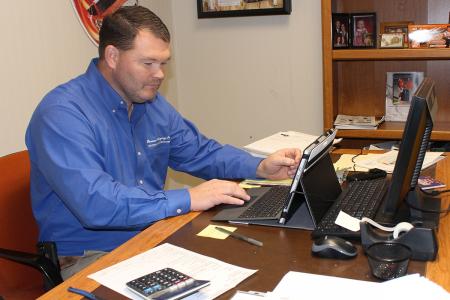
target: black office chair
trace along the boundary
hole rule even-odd
[[[51,242],[38,243],[37,248],[38,232],[37,225],[32,214],[30,196],[29,180],[30,164],[27,150],[20,152],[0,157],[0,296],[6,300],[15,299],[34,299],[63,281],[61,277],[55,244]]]

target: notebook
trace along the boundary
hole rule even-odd
[[[212,218],[212,221],[227,221],[231,223],[253,224],[282,227],[299,228],[312,230],[326,211],[341,192],[341,188],[337,179],[329,153],[336,135],[336,129],[331,129],[320,136],[303,151],[300,163],[290,187],[265,187],[257,189],[250,189],[248,192],[252,199],[243,206],[225,205],[221,211]],[[260,208],[276,211],[274,214],[264,212],[261,216],[254,216],[254,212]],[[262,205],[268,198],[270,205],[266,203]],[[302,191],[308,191],[308,196]],[[273,196],[274,191],[279,193]]]

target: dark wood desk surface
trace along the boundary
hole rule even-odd
[[[67,287],[72,286],[85,289],[108,299],[124,299],[126,298],[88,278],[87,275],[147,250],[162,242],[166,242],[240,266],[260,270],[242,282],[237,288],[244,290],[271,291],[285,274],[289,270],[366,280],[374,280],[370,273],[366,257],[358,245],[359,254],[355,259],[345,260],[319,259],[310,254],[311,244],[310,232],[301,230],[239,225],[238,232],[255,238],[264,242],[264,247],[258,247],[230,237],[225,240],[218,240],[196,236],[208,223],[215,210],[202,213],[192,213],[178,217],[160,221],[87,268],[44,295],[40,299],[80,299],[81,297],[67,292]],[[447,214],[441,220],[438,234],[439,248],[438,258],[433,262],[426,263],[413,261],[409,266],[408,273],[421,273],[450,291],[450,218]],[[435,176],[450,185],[450,164],[446,159],[438,163]],[[232,289],[218,298],[227,300],[235,293]],[[443,200],[443,207],[447,207],[450,202],[450,197],[446,196]]]

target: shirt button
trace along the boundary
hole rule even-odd
[[[139,184],[142,185],[144,184],[143,180],[139,180]]]
[[[113,109],[112,112],[115,113],[116,111],[117,110]]]
[[[124,104],[124,102],[122,101],[120,101],[120,104]]]
[[[137,155],[140,156],[141,154],[141,152],[137,152]]]
[[[177,214],[181,214],[182,210],[180,209],[178,209],[176,210]]]

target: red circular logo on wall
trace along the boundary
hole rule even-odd
[[[99,31],[104,17],[114,12],[123,5],[138,5],[138,0],[131,1],[127,0],[71,0],[72,4],[77,14],[79,20],[84,29],[94,44],[98,46],[99,36]]]

